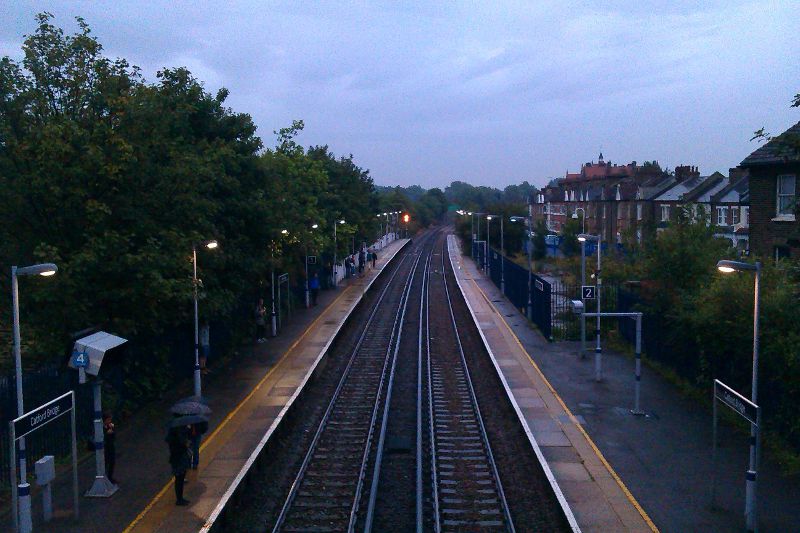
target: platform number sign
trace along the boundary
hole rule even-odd
[[[317,262],[317,258],[316,256],[310,255],[311,256],[307,256],[307,263],[310,265],[315,265]]]
[[[72,354],[73,358],[73,365],[77,368],[86,368],[88,365],[88,353],[85,351],[80,351],[74,350]]]
[[[592,285],[583,285],[582,288],[582,299],[596,299],[596,286]]]

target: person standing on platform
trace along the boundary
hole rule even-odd
[[[169,449],[169,460],[175,480],[176,505],[181,506],[186,506],[190,502],[183,497],[184,484],[186,473],[190,466],[189,430],[189,426],[178,426],[170,429],[166,439]]]
[[[197,422],[199,423],[192,424],[189,431],[192,455],[191,462],[191,468],[194,470],[198,469],[199,463],[200,446],[203,434],[207,432],[208,428],[208,422]]]
[[[377,256],[375,249],[372,249],[371,256],[372,264],[372,268],[374,269],[376,264]]]
[[[365,262],[365,253],[363,249],[363,248],[359,251],[358,256],[358,267],[359,277],[363,277],[363,274]]]
[[[204,320],[199,331],[199,336],[200,352],[199,361],[202,374],[208,374],[207,363],[210,352],[210,327],[208,321]]]
[[[320,281],[317,273],[314,273],[309,283],[309,287],[311,292],[312,302],[314,306],[316,306],[319,292],[320,288]]]
[[[115,461],[115,440],[116,436],[114,424],[112,420],[112,416],[110,412],[103,413],[104,451],[105,469],[107,478],[112,484],[117,485],[117,483],[114,477]]]
[[[255,308],[255,313],[254,311],[257,333],[256,331],[257,342],[260,343],[266,342],[266,309],[263,298],[260,298]]]

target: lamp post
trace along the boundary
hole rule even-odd
[[[199,358],[199,328],[198,305],[198,286],[200,282],[197,277],[197,259],[196,244],[193,244],[192,251],[193,273],[193,289],[194,311],[194,352],[195,356],[194,375],[194,395],[199,398],[201,395],[201,372]],[[218,247],[218,242],[215,240],[211,240],[201,243],[208,249],[214,249]]]
[[[527,313],[528,319],[532,321],[532,296],[531,292],[532,286],[532,229],[530,226],[530,220],[529,218],[528,239],[527,253],[528,259],[528,272],[527,295]],[[512,222],[525,221],[527,217],[521,216],[511,216],[510,219]]]
[[[576,207],[571,218],[576,219],[578,218],[577,213],[579,209],[582,213],[582,228],[581,232],[582,234],[586,234],[585,225],[585,209],[581,207]]]
[[[272,337],[277,336],[277,316],[275,304],[275,269],[274,252],[275,244],[274,239],[271,243],[271,320],[271,331]],[[287,236],[290,232],[286,229],[282,229],[280,233],[283,236]]]
[[[478,216],[476,229],[477,231],[477,238],[476,240],[480,241],[480,222],[481,218],[480,217],[486,214],[488,214],[484,212],[469,212],[470,216],[473,217],[477,215]],[[484,256],[484,270],[486,270],[486,259]]]
[[[46,277],[54,275],[58,269],[54,263],[45,263],[23,267],[11,266],[12,295],[13,333],[13,347],[15,362],[16,392],[17,400],[17,413],[20,418],[24,413],[20,334],[18,276],[40,275]],[[18,516],[20,528],[23,533],[29,533],[32,529],[30,487],[27,482],[25,437],[18,439],[19,445],[19,483],[17,489],[19,509],[13,509],[15,520]]]
[[[334,221],[333,228],[334,226],[334,242],[333,265],[333,284],[334,290],[338,286],[337,272],[336,256],[337,250],[337,225],[341,224],[345,224],[345,219]]]
[[[761,262],[753,264],[743,262],[727,260],[720,260],[717,264],[718,270],[724,273],[731,273],[737,271],[748,271],[755,272],[754,289],[753,340],[753,355],[751,393],[751,400],[753,404],[757,404],[758,381],[759,333],[759,294],[760,288]],[[749,468],[746,479],[746,501],[745,505],[746,525],[748,531],[755,531],[757,527],[757,509],[756,500],[758,456],[758,451],[760,447],[760,428],[751,422],[749,454]]]
[[[308,245],[306,242],[305,251],[305,307],[310,309],[310,291],[309,282],[308,259]],[[316,223],[311,225],[311,229],[314,230],[320,226]]]
[[[499,215],[492,214],[488,214],[486,218],[487,218],[487,247],[488,247],[490,223],[491,220],[496,217],[500,219],[501,255],[501,282],[500,286],[502,294],[505,294],[504,285],[504,260],[502,256],[504,256],[504,234],[503,217]],[[491,276],[491,270],[489,267],[489,276]]]
[[[596,242],[597,250],[597,269],[595,281],[597,306],[596,327],[595,370],[595,381],[599,382],[602,378],[602,374],[601,321],[601,291],[602,287],[601,268],[601,236],[597,235],[579,234],[578,239],[582,245],[582,285],[585,284],[585,242],[588,241]],[[581,355],[585,350],[585,318],[581,318]],[[581,291],[581,298],[585,305],[585,301],[582,288]]]

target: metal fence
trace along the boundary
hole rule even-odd
[[[86,422],[77,426],[78,441],[86,443],[91,435],[91,422],[93,411],[91,386],[77,386],[77,372],[67,369],[49,368],[33,372],[28,371],[23,374],[23,383],[25,406],[27,411],[35,408],[70,390],[76,390],[76,419]],[[29,472],[33,471],[32,464],[45,455],[53,455],[57,458],[68,456],[71,452],[71,430],[68,416],[47,425],[26,438],[26,447]],[[13,372],[0,377],[0,486],[10,487],[9,422],[17,417],[16,394],[16,379]]]
[[[528,312],[528,299],[529,273],[527,269],[503,256],[497,249],[489,248],[488,266],[490,278],[498,288],[504,287],[504,295],[536,325],[545,337],[551,340],[578,340],[580,336],[580,318],[572,310],[571,300],[581,300],[581,286],[576,284],[565,284],[552,278],[548,279],[534,273],[530,273],[530,296],[531,308]],[[601,310],[624,311],[620,307],[620,287],[616,284],[604,284],[601,289]],[[483,268],[485,243],[476,241],[473,245],[473,256],[478,266]],[[602,330],[618,329],[618,319],[607,318],[601,321]],[[586,300],[586,312],[595,312],[597,308],[597,300]],[[587,331],[591,331],[595,328],[591,326]],[[630,341],[635,341],[631,336]]]

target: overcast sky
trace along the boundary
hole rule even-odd
[[[307,127],[299,140],[303,145],[328,144],[336,154],[353,154],[359,165],[370,170],[376,184],[444,186],[454,179],[499,187],[527,180],[539,185],[596,158],[600,149],[611,162],[658,160],[662,165],[697,164],[704,175],[736,165],[758,146],[749,137],[761,126],[776,134],[800,120],[800,110],[789,108],[791,98],[800,91],[800,40],[797,35],[800,7],[796,0],[781,2],[758,1],[548,2],[335,2],[60,1],[1,1],[0,54],[19,58],[23,36],[35,30],[34,14],[47,9],[70,34],[75,30],[74,16],[84,16],[110,57],[123,57],[141,68],[150,82],[163,66],[187,66],[213,94],[222,85],[231,91],[228,103],[234,110],[251,114],[266,145],[275,144],[272,132],[301,118]]]

